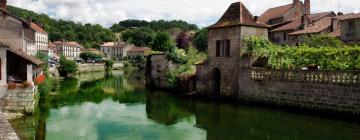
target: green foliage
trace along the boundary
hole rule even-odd
[[[138,55],[134,58],[135,62],[140,63],[144,63],[145,61],[145,57],[142,55]]]
[[[300,42],[305,45],[318,48],[325,47],[333,47],[335,48],[340,47],[344,45],[342,41],[334,37],[332,37],[326,34],[319,34],[321,35],[316,35],[304,36],[302,37]]]
[[[186,64],[184,65],[179,65],[176,69],[172,70],[169,70],[166,74],[166,78],[167,82],[172,88],[176,88],[178,85],[179,77],[181,77],[183,75],[193,75],[195,73],[195,69],[193,65],[190,65]]]
[[[207,59],[207,55],[205,53],[199,52],[196,48],[192,47],[191,46],[187,52],[186,57],[187,62],[186,63],[190,65],[193,65],[197,63]]]
[[[105,69],[108,70],[112,69],[114,64],[114,61],[110,59],[106,59],[108,60],[105,60]]]
[[[44,62],[48,62],[49,58],[50,57],[46,54],[41,52],[37,52],[39,53],[36,53],[35,57],[43,61]]]
[[[203,29],[202,29],[196,32],[194,36],[193,41],[197,49],[201,52],[206,52],[208,47],[208,32],[206,28],[205,28]]]
[[[92,52],[83,52],[80,54],[80,58],[84,60],[99,60],[104,57],[103,56],[103,55],[98,53]]]
[[[148,46],[154,41],[155,33],[152,29],[143,27],[145,28],[142,28],[128,29],[122,32],[122,36],[121,36],[124,41],[128,42],[137,46]]]
[[[85,48],[95,47],[104,42],[113,41],[115,40],[115,36],[113,32],[109,29],[107,29],[97,24],[96,25],[76,23],[71,21],[57,20],[53,19],[48,16],[44,14],[38,14],[34,12],[19,8],[11,6],[9,6],[10,12],[18,17],[23,19],[27,19],[32,18],[33,22],[40,23],[42,24],[44,29],[49,33],[49,40],[54,41],[64,39],[70,41],[75,41],[79,42],[84,45]]]
[[[78,67],[76,63],[75,62],[71,60],[67,60],[64,56],[61,56],[60,59],[60,67],[59,65],[58,69],[60,76],[67,77],[72,74],[74,74],[78,71]]]
[[[169,60],[173,61],[175,63],[181,64],[185,64],[186,62],[186,56],[187,58],[185,51],[182,49],[175,48],[173,49],[169,52],[167,52],[167,56]]]
[[[157,32],[153,43],[152,45],[152,49],[156,51],[167,52],[169,52],[173,50],[174,46],[175,46],[173,42],[170,38],[169,34],[165,32]]]
[[[265,39],[255,37],[251,37],[244,40],[247,47],[245,51],[254,53],[257,59],[266,57],[270,66],[275,69],[298,69],[312,65],[316,65],[321,67],[321,69],[332,70],[356,70],[360,69],[360,47],[351,47],[347,46],[335,48],[333,47],[311,47],[307,45],[296,46],[285,46],[285,47],[272,44],[272,43]]]
[[[149,28],[155,31],[164,31],[168,29],[176,28],[180,28],[183,31],[193,30],[197,30],[198,29],[197,25],[193,24],[190,24],[184,21],[179,20],[167,21],[162,20],[147,22],[149,21],[139,20],[124,20],[126,21],[121,21],[117,24],[114,24],[110,29],[114,32],[121,32],[127,29],[136,28],[140,28],[144,27]]]

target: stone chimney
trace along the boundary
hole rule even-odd
[[[300,2],[300,0],[293,0],[293,6],[294,6]]]
[[[305,14],[306,14],[310,15],[311,13],[311,5],[310,0],[305,0],[304,3],[305,10]]]
[[[0,0],[0,9],[3,9],[7,11],[7,0]]]

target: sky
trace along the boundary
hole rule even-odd
[[[8,4],[40,13],[44,13],[52,17],[58,19],[71,20],[76,22],[98,24],[108,27],[123,20],[130,19],[136,19],[149,21],[162,19],[167,20],[183,20],[197,25],[201,27],[205,27],[214,23],[219,19],[231,3],[239,1],[240,0],[8,0]],[[312,8],[312,13],[332,11],[337,13],[339,10],[344,13],[360,12],[360,0],[311,0]],[[269,8],[291,3],[294,0],[241,0],[254,15],[260,15]]]

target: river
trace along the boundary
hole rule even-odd
[[[151,91],[146,89],[143,74],[135,72],[127,72],[115,71],[110,74],[96,73],[61,81],[58,89],[54,94],[48,95],[40,100],[38,114],[11,121],[12,125],[21,139],[28,140],[139,140],[360,140],[360,124],[349,121],[343,121],[299,113],[265,107],[260,107],[251,105],[235,104],[212,101],[202,101],[174,96],[167,92]]]

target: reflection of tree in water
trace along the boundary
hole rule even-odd
[[[175,124],[181,119],[187,118],[191,116],[191,114],[185,109],[178,106],[180,104],[179,100],[169,97],[169,95],[156,93],[149,93],[146,100],[146,110],[148,118],[153,120],[159,123],[167,125],[171,125]]]

